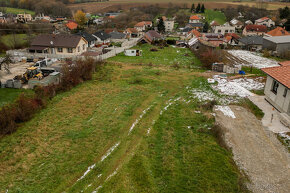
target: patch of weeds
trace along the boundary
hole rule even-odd
[[[251,90],[251,92],[254,92],[252,93],[262,96],[266,95],[264,94],[264,90]]]
[[[246,98],[242,100],[239,102],[239,106],[240,105],[251,111],[260,121],[264,116],[264,112],[257,106],[251,101],[248,99]]]
[[[286,132],[288,133],[280,133],[276,134],[277,137],[280,142],[285,146],[287,146],[285,147],[289,150],[287,151],[290,152],[290,142],[289,135],[290,137],[290,132]]]

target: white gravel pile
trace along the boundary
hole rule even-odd
[[[217,105],[216,107],[215,105],[215,110],[219,110],[219,111],[223,112],[224,115],[232,118],[235,119],[236,117],[234,113],[229,106],[223,106]]]
[[[244,50],[229,50],[228,52],[234,56],[240,59],[247,61],[249,63],[245,63],[239,64],[241,63],[235,63],[239,65],[252,66],[260,69],[261,68],[271,67],[275,66],[279,66],[278,62],[274,60],[270,59],[260,56],[261,55],[255,52],[252,52]]]

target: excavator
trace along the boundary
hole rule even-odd
[[[22,84],[28,83],[27,82],[31,79],[37,79],[39,80],[43,78],[43,75],[41,71],[36,67],[29,67],[30,68],[27,68],[26,72],[22,75],[23,76],[19,75],[14,78],[14,80],[21,80]]]

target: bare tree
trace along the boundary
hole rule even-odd
[[[7,54],[6,54],[4,58],[1,60],[0,61],[0,70],[1,72],[2,68],[9,74],[11,73],[9,69],[10,65],[12,62],[11,55]]]

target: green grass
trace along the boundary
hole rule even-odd
[[[13,47],[14,43],[14,38],[15,40],[15,42],[19,44],[19,45],[23,45],[27,44],[28,40],[27,41],[28,36],[25,34],[8,34],[10,35],[5,35],[0,37],[0,42],[4,43],[5,45],[9,47]]]
[[[148,44],[142,44],[142,45],[134,47],[130,49],[141,49],[142,51],[142,56],[137,57],[131,56],[127,56],[126,57],[124,53],[121,53],[115,57],[108,59],[108,61],[111,61],[121,63],[142,64],[147,64],[151,63],[155,65],[163,65],[170,66],[174,64],[179,64],[182,66],[191,66],[200,67],[201,65],[200,61],[198,60],[190,50],[182,48],[173,48],[172,46],[166,47],[163,49],[159,49],[157,46],[158,50],[159,51],[153,52],[149,50],[154,47],[156,47]]]
[[[214,119],[206,115],[206,110],[200,109],[200,105],[197,100],[187,103],[182,99],[188,99],[187,86],[209,88],[206,78],[196,77],[201,74],[186,68],[177,70],[166,67],[167,63],[159,62],[165,66],[111,65],[107,65],[105,70],[95,75],[95,79],[103,75],[102,80],[94,80],[83,83],[70,91],[58,95],[39,113],[32,120],[22,125],[15,133],[0,139],[0,192],[29,192],[91,192],[101,185],[99,192],[241,192],[239,184],[240,175],[232,160],[231,153],[219,146],[213,134],[209,130],[213,125]],[[116,142],[120,142],[119,146],[102,162],[99,160]],[[96,164],[84,179],[76,181],[82,176],[89,166]],[[129,135],[128,132],[135,121],[139,120]],[[125,58],[117,56],[110,61],[116,61]],[[197,114],[194,110],[202,110],[202,114]],[[147,128],[151,128],[149,136]],[[161,60],[153,58],[156,62]],[[142,113],[147,109],[146,115]]]
[[[224,14],[225,13],[223,13],[219,11],[215,11],[210,9],[206,9],[204,14],[206,18],[206,21],[209,23],[214,20],[216,21],[221,25],[225,23],[226,22],[226,18]]]
[[[17,14],[21,14],[25,13],[30,14],[33,16],[35,15],[35,12],[30,10],[24,9],[15,8],[7,7],[3,7],[5,8],[7,13]],[[4,8],[2,7],[0,7],[0,8]]]
[[[21,93],[28,94],[34,93],[33,92],[32,90],[20,89],[4,88],[0,88],[0,108],[5,105],[11,103],[15,101]]]
[[[246,74],[252,74],[256,76],[265,76],[263,77],[267,76],[263,71],[257,68],[253,67],[246,66],[242,66],[242,71],[245,71]]]
[[[250,100],[246,98],[247,99],[243,99],[240,103],[240,105],[250,110],[257,118],[261,120],[264,116],[264,112],[257,106],[251,101]]]

